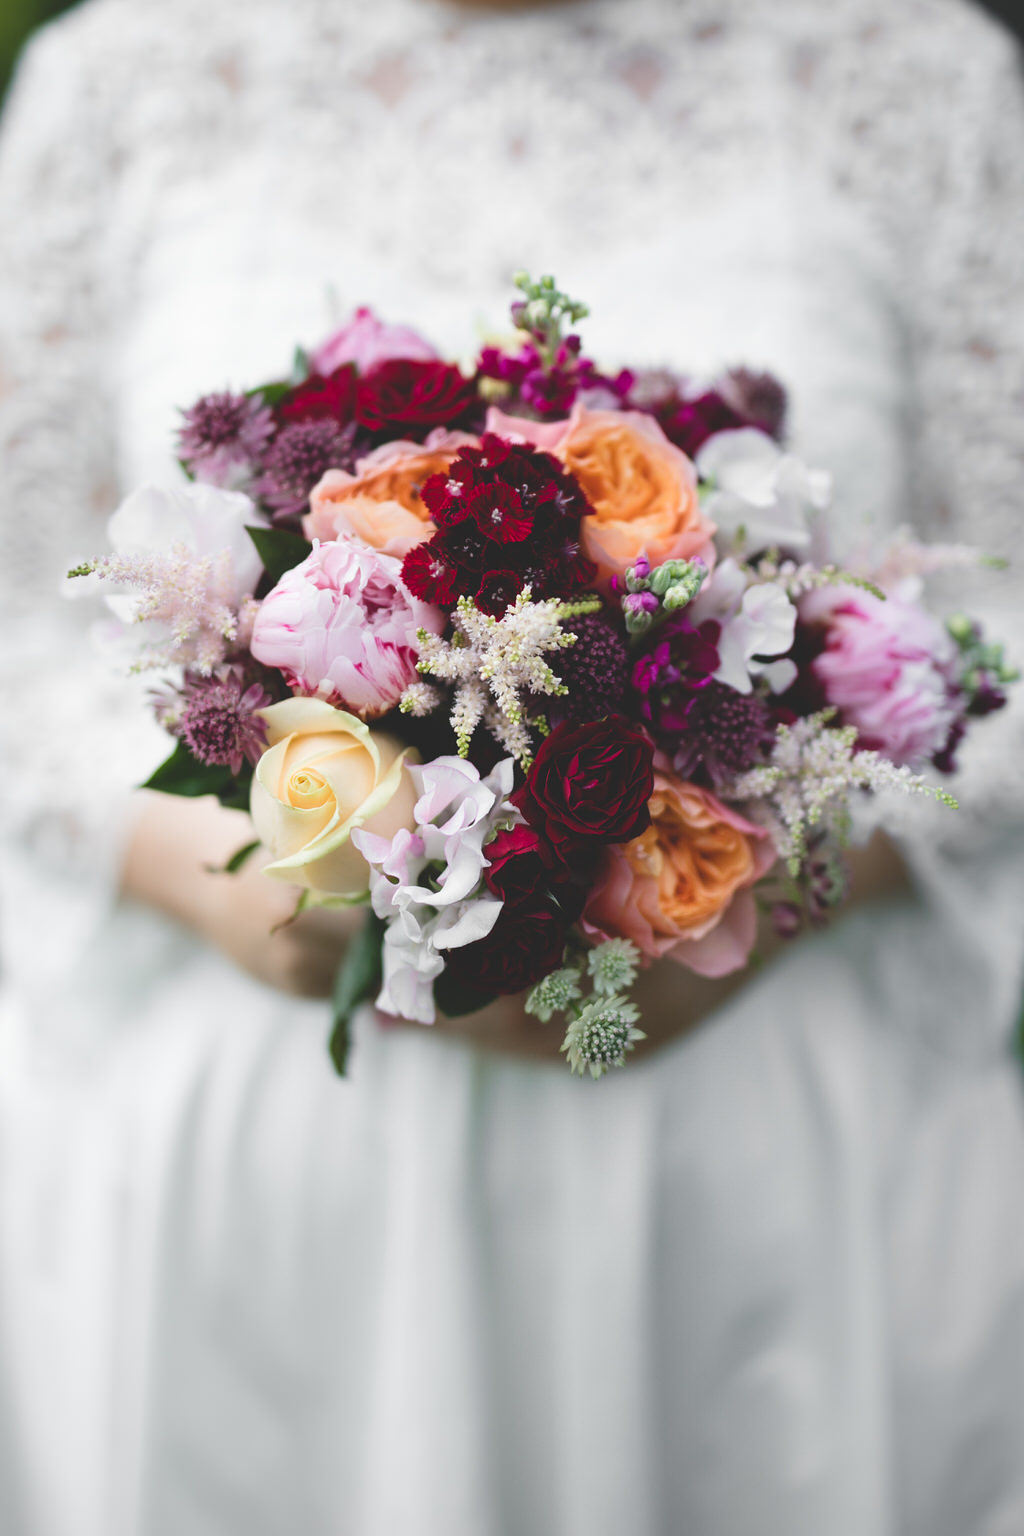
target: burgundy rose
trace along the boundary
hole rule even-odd
[[[560,965],[563,959],[566,936],[566,920],[552,901],[538,900],[504,907],[489,937],[448,952],[447,970],[452,978],[486,995],[517,993],[531,986]]]
[[[317,420],[330,420],[346,426],[353,418],[356,400],[356,371],[351,365],[344,365],[327,375],[314,374],[283,396],[276,406],[276,417],[283,422],[295,422]]]
[[[488,888],[510,905],[535,901],[545,896],[554,898],[569,921],[574,921],[581,913],[591,889],[594,860],[586,848],[575,852],[571,868],[559,859],[551,845],[533,827],[520,825],[500,833],[485,850],[490,864],[484,875]]]
[[[559,725],[543,742],[522,789],[513,797],[529,823],[544,833],[563,858],[572,858],[573,844],[596,840],[602,843],[626,842],[644,833],[650,822],[648,802],[653,792],[653,743],[643,731],[621,716],[612,716],[602,721]]]
[[[452,427],[462,422],[476,399],[473,381],[465,378],[456,366],[440,362],[394,359],[380,364],[358,382],[355,417],[368,431],[406,437],[419,437],[436,427]]]

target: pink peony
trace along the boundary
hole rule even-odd
[[[343,365],[354,364],[360,374],[365,374],[381,363],[394,360],[435,361],[439,355],[425,339],[409,327],[381,322],[368,307],[359,307],[345,325],[320,344],[310,358],[313,371],[326,376]]]
[[[416,631],[421,628],[440,634],[446,619],[440,611],[410,595],[401,580],[401,561],[373,550],[355,540],[343,539],[327,543],[314,542],[312,554],[284,575],[262,603],[254,624],[251,652],[260,663],[280,669],[296,692],[315,696],[366,718],[374,718],[396,705],[404,689],[416,679]]]
[[[827,702],[838,709],[842,722],[857,727],[860,746],[877,750],[898,765],[920,766],[943,748],[959,710],[955,679],[956,647],[950,636],[913,598],[915,589],[904,586],[883,600],[860,588],[826,587],[801,599],[799,615],[806,624],[825,626],[825,650],[812,662],[812,671],[824,689]]]
[[[757,936],[757,913],[752,887],[775,863],[776,852],[765,830],[747,821],[708,791],[663,772],[656,772],[649,806],[651,821],[646,831],[630,843],[608,847],[600,880],[589,898],[583,916],[583,928],[594,937],[627,937],[648,957],[669,956],[700,974],[716,978],[744,967]]]

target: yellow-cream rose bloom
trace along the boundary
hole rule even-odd
[[[259,712],[267,727],[268,747],[256,767],[252,783],[250,809],[256,832],[274,859],[265,873],[325,896],[359,901],[368,891],[370,870],[349,837],[358,827],[390,839],[402,826],[412,826],[416,792],[404,764],[408,753],[393,738],[374,732],[355,716],[315,698],[296,697],[269,706]]]

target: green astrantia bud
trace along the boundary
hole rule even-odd
[[[635,980],[640,961],[640,953],[637,947],[628,939],[614,938],[598,945],[589,952],[587,959],[588,971],[593,980],[596,994],[608,996],[627,992]]]
[[[580,973],[578,969],[567,967],[552,972],[535,985],[528,995],[525,1004],[526,1011],[544,1023],[549,1022],[555,1012],[565,1013],[581,998]]]
[[[572,1072],[583,1076],[588,1070],[593,1079],[598,1079],[611,1068],[624,1066],[626,1054],[637,1040],[645,1038],[644,1033],[634,1027],[639,1016],[635,1005],[618,996],[596,998],[587,1004],[569,1026],[561,1050],[565,1053]]]

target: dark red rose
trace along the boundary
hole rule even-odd
[[[653,792],[653,744],[648,736],[624,717],[613,715],[602,721],[560,724],[542,744],[521,790],[513,797],[530,824],[543,833],[566,860],[572,857],[573,844],[596,840],[603,843],[626,842],[644,833],[650,822],[648,802]]]
[[[277,404],[276,415],[281,422],[294,422],[314,420],[332,420],[346,426],[353,418],[356,400],[356,371],[352,365],[343,365],[327,376],[314,375],[288,392]]]
[[[473,381],[465,378],[457,367],[442,362],[393,359],[380,364],[358,382],[356,401],[356,420],[369,431],[407,437],[422,436],[435,427],[454,426],[463,420],[476,399]]]
[[[452,978],[487,995],[514,994],[533,985],[562,963],[566,937],[566,920],[553,902],[540,900],[503,907],[493,930],[487,938],[448,952],[447,969]]]
[[[485,849],[488,867],[485,871],[485,880],[491,891],[510,905],[542,896],[548,883],[550,869],[555,860],[537,830],[525,824],[501,831]]]
[[[490,864],[484,874],[488,887],[509,905],[533,902],[546,896],[554,897],[568,921],[576,921],[591,890],[594,862],[587,849],[580,849],[571,868],[559,859],[552,847],[535,829],[526,824],[499,833],[485,851]]]

